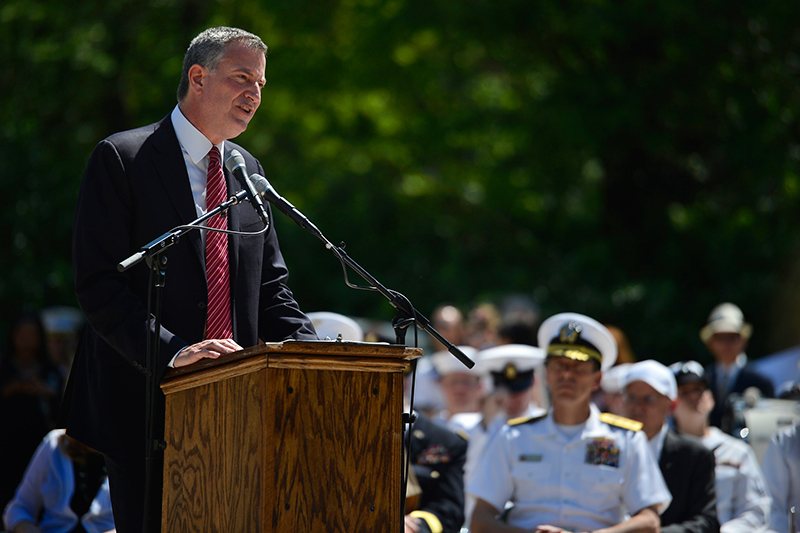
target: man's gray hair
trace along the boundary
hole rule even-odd
[[[184,57],[181,77],[177,93],[177,97],[179,104],[186,98],[189,88],[189,81],[188,72],[193,65],[198,64],[212,72],[217,68],[222,60],[227,47],[231,43],[235,42],[243,44],[247,47],[267,54],[267,46],[259,37],[249,32],[237,28],[225,27],[214,27],[206,30],[195,37],[191,42]]]

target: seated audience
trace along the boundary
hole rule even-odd
[[[64,430],[59,429],[49,432],[33,456],[13,499],[8,504],[2,517],[8,533],[99,533],[111,531],[115,529],[109,494],[109,487],[102,454],[88,448],[66,435]]]
[[[676,428],[679,432],[699,438],[708,449],[713,451],[716,460],[715,481],[717,500],[717,511],[721,533],[758,533],[766,531],[769,521],[770,508],[772,503],[756,455],[750,446],[742,440],[727,434],[708,424],[708,417],[714,405],[714,398],[709,388],[703,367],[697,361],[678,362],[670,366],[678,384],[678,403],[673,415]]]
[[[618,417],[602,415],[590,400],[592,392],[598,389],[603,369],[611,368],[616,358],[617,345],[606,328],[591,318],[574,313],[561,313],[546,320],[538,331],[538,343],[545,351],[546,380],[552,396],[552,407],[547,414],[513,420],[490,441],[466,490],[477,499],[470,524],[472,533],[589,531],[601,530],[605,533],[657,531],[659,521],[658,514],[672,500],[638,423]],[[514,506],[510,511],[499,516],[509,502]]]
[[[671,371],[659,362],[652,360],[645,360],[633,364],[625,375],[623,399],[627,416],[641,423],[643,431],[648,439],[652,455],[657,461],[663,477],[672,496],[672,502],[661,516],[661,533],[708,533],[720,531],[716,510],[715,481],[715,456],[697,439],[680,434],[668,428],[667,418],[675,408],[677,396],[677,384]]]
[[[770,530],[776,533],[791,533],[800,529],[800,420],[794,424],[781,429],[773,437],[762,460],[762,469],[772,501],[772,506],[770,516]],[[792,508],[796,510],[794,521],[790,529],[789,515]]]

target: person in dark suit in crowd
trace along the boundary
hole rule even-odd
[[[159,380],[170,366],[180,367],[257,344],[292,339],[317,339],[313,326],[298,306],[287,284],[288,275],[269,208],[269,228],[260,234],[246,235],[191,231],[167,251],[168,265],[161,310],[160,355],[155,368],[146,369],[147,333],[155,327],[153,317],[148,314],[149,270],[144,261],[121,273],[116,265],[171,228],[191,222],[241,188],[232,173],[222,168],[226,153],[235,148],[243,155],[248,174],[263,173],[262,165],[243,148],[229,141],[245,130],[259,106],[265,79],[267,47],[258,36],[235,28],[222,27],[205,30],[192,41],[185,55],[176,108],[158,123],[113,135],[99,143],[90,157],[78,197],[73,232],[73,262],[77,299],[87,319],[65,394],[67,434],[103,454],[107,465],[116,527],[122,533],[143,531],[146,459],[145,396],[147,375],[154,371]],[[253,234],[264,229],[264,223],[251,206],[241,205],[205,221],[208,226]],[[155,465],[153,476],[149,531],[160,531],[161,470]],[[163,438],[164,396],[157,388],[155,438]]]
[[[407,432],[403,435],[404,448],[409,450],[408,456],[410,468],[407,486],[404,522],[404,533],[457,533],[464,521],[465,498],[464,487],[464,470],[467,454],[467,435],[462,431],[454,432],[423,414],[414,410],[415,420],[411,426],[403,425]],[[405,413],[410,411],[411,365],[403,374]]]
[[[458,533],[464,521],[464,468],[467,450],[467,441],[462,434],[458,434],[434,422],[421,413],[417,413],[417,417],[411,428],[411,434],[409,459],[420,489],[418,503],[414,509],[406,509],[406,532],[423,533]]]
[[[757,387],[763,395],[770,398],[774,397],[774,388],[770,380],[754,370],[748,363],[745,351],[752,332],[752,325],[744,321],[744,315],[739,307],[731,303],[721,303],[711,311],[706,324],[700,331],[700,337],[714,357],[715,363],[706,367],[710,390],[714,392],[715,407],[709,417],[709,424],[730,433],[731,427],[728,399],[731,394],[740,394],[750,387]]]
[[[708,449],[697,439],[677,433],[668,428],[667,417],[675,410],[677,397],[677,385],[673,373],[665,365],[653,360],[645,360],[631,365],[625,375],[623,398],[626,416],[643,424],[642,429],[647,436],[654,456],[658,461],[659,467],[673,500],[661,516],[661,533],[717,533],[720,529],[716,509],[715,476],[715,458],[712,451]]]

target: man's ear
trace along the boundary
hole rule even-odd
[[[592,385],[592,392],[595,392],[601,389],[602,372],[603,371],[599,370],[595,372],[594,381]]]
[[[193,64],[188,71],[189,88],[190,92],[201,94],[205,86],[205,79],[208,73],[208,71],[202,66],[198,64]]]

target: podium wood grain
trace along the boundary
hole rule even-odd
[[[421,356],[421,350],[393,346],[328,342],[290,342],[253,348],[190,368],[171,371],[162,384],[166,397],[166,440],[162,531],[169,532],[375,532],[399,530],[401,508],[401,457],[402,371],[411,359]]]

